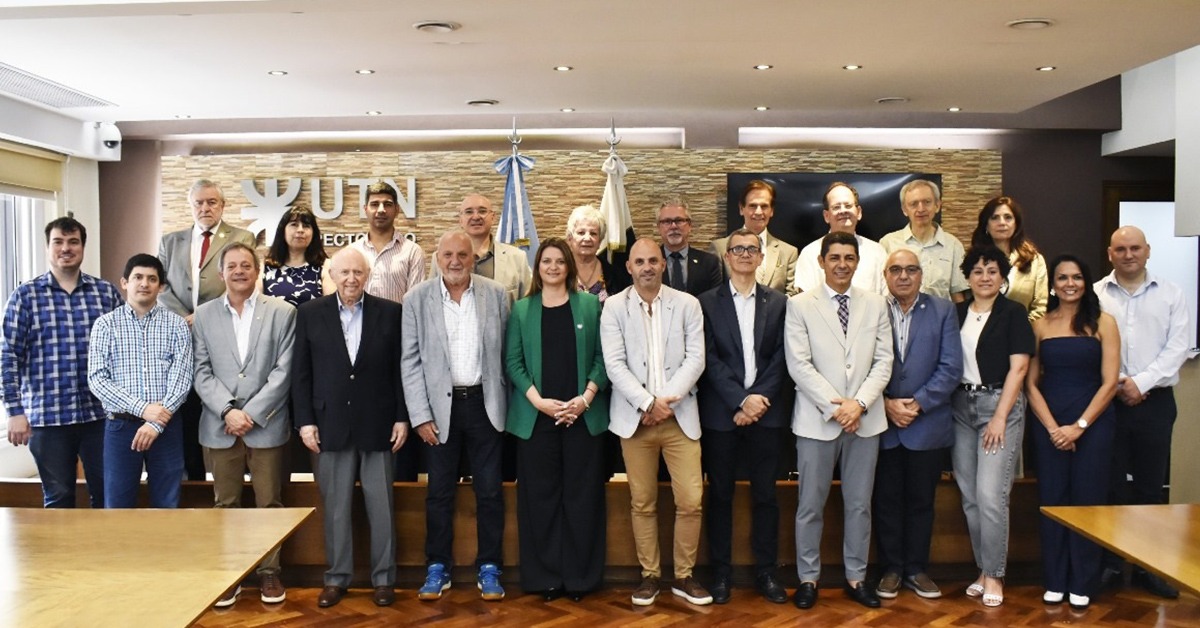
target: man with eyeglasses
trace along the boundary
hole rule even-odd
[[[884,408],[888,427],[881,437],[875,480],[873,516],[877,543],[877,558],[883,572],[875,593],[883,599],[894,599],[903,585],[925,599],[939,598],[942,592],[926,573],[932,536],[935,492],[954,434],[950,399],[963,374],[962,350],[955,308],[948,300],[923,292],[923,264],[917,253],[903,247],[890,254],[885,265],[889,315],[892,324],[894,361],[890,379],[884,393]]]
[[[764,256],[756,272],[756,281],[788,295],[795,293],[794,285],[797,271],[797,259],[799,252],[794,246],[775,237],[768,232],[767,228],[774,212],[774,187],[766,181],[756,179],[749,182],[744,189],[739,207],[744,221],[744,227],[757,235]],[[728,247],[729,237],[713,240],[711,250],[718,258],[723,260]],[[724,272],[728,274],[732,271],[726,265]]]
[[[900,190],[901,209],[910,222],[902,229],[889,233],[881,238],[880,245],[890,254],[902,248],[908,248],[916,251],[923,269],[922,291],[932,295],[952,299],[955,303],[963,301],[969,286],[959,268],[965,255],[965,249],[960,240],[946,231],[934,220],[941,209],[940,188],[929,180],[917,179],[907,183]]]
[[[496,281],[506,288],[510,304],[525,296],[532,281],[532,274],[526,253],[517,247],[496,241],[492,232],[496,216],[489,198],[473,192],[464,198],[458,207],[458,223],[471,239],[475,260],[473,273]],[[432,277],[439,277],[438,266],[433,264]]]
[[[401,303],[406,293],[426,277],[426,259],[420,246],[402,236],[395,227],[395,220],[399,212],[398,197],[396,190],[386,182],[380,181],[367,188],[362,208],[369,221],[369,230],[366,235],[350,245],[363,253],[371,267],[371,271],[366,290],[368,294]]]
[[[722,281],[721,263],[715,255],[690,246],[690,236],[692,228],[692,221],[686,200],[678,195],[664,200],[660,205],[656,219],[658,232],[663,243],[663,252],[666,265],[665,283],[675,289],[697,296],[717,287]]]
[[[883,281],[883,268],[887,253],[879,243],[855,233],[857,225],[862,218],[862,212],[857,191],[850,184],[843,182],[830,183],[824,196],[824,219],[830,228],[829,233],[846,233],[854,236],[858,244],[858,266],[851,283],[854,287],[877,294],[883,294],[885,287]],[[826,280],[818,259],[822,240],[818,239],[804,247],[800,253],[795,276],[795,292],[806,292],[819,289]]]

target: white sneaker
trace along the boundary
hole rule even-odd
[[[1072,608],[1079,610],[1086,609],[1090,603],[1090,598],[1087,596],[1078,595],[1071,593],[1069,596],[1069,603]]]
[[[1046,591],[1043,596],[1043,602],[1046,604],[1061,604],[1064,599],[1064,595],[1062,592]]]

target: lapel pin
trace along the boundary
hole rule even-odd
[[[579,323],[581,324],[577,324],[577,329],[583,330],[582,329],[584,328],[583,324]]]

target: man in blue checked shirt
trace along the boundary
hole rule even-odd
[[[183,403],[192,385],[193,365],[191,334],[184,319],[158,303],[158,296],[166,287],[162,280],[165,274],[161,261],[149,254],[136,254],[126,263],[121,283],[128,299],[125,305],[101,317],[94,325],[88,355],[88,382],[110,416],[105,429],[104,452],[105,460],[104,483],[106,508],[131,508],[136,506],[143,464],[147,473],[151,508],[176,508],[184,473],[182,420],[172,420],[175,413]]]
[[[19,286],[8,298],[0,341],[0,372],[4,407],[8,416],[7,437],[14,446],[28,445],[38,466],[46,508],[76,506],[76,460],[82,461],[92,508],[104,505],[103,468],[104,409],[88,388],[85,357],[92,323],[122,304],[120,294],[111,283],[81,272],[87,236],[86,228],[73,218],[63,216],[45,226],[49,272]]]

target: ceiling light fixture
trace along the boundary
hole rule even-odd
[[[1010,28],[1018,30],[1039,30],[1051,27],[1055,24],[1054,20],[1047,18],[1023,18],[1009,21],[1005,25]]]
[[[575,111],[575,109],[570,107],[568,107],[560,109],[560,111],[566,113],[570,113]]]
[[[1036,68],[1037,71],[1042,72],[1049,72],[1053,71],[1057,69],[1056,66],[1043,66]]]
[[[377,110],[371,110],[366,112],[366,115],[371,116],[377,116],[382,114],[382,112]]]
[[[948,113],[949,112],[960,112],[962,108],[955,106],[954,106],[947,108]]]
[[[466,104],[470,106],[481,107],[487,107],[499,105],[499,101],[494,99],[476,99],[472,100],[466,101]]]
[[[851,64],[842,66],[844,70],[853,71],[863,69],[863,66],[855,64]]]
[[[882,97],[875,100],[875,104],[888,105],[897,104],[901,104],[909,102],[909,99],[906,97],[893,96],[891,97]]]
[[[767,106],[759,105],[761,106],[756,106],[755,109],[757,111],[768,111],[770,108]]]
[[[773,68],[773,66],[768,64],[761,64],[753,66],[753,69],[762,71],[764,70],[768,70]]]
[[[370,75],[375,73],[375,70],[369,69],[359,69],[354,72],[359,75]]]
[[[554,66],[554,70],[560,72],[568,72],[575,69],[571,66],[564,65]]]
[[[452,21],[436,20],[426,20],[413,23],[412,27],[421,32],[429,34],[443,34],[452,32],[461,28],[461,24]]]
[[[190,119],[191,117],[190,115],[186,114],[176,114],[174,117],[177,119]]]
[[[284,76],[288,74],[288,71],[278,70],[267,71],[267,75],[276,76]]]

